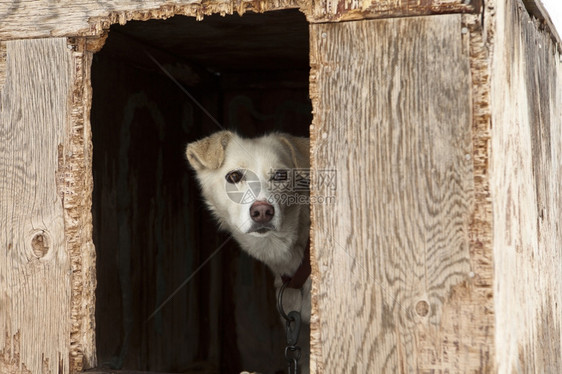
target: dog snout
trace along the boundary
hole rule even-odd
[[[264,201],[255,201],[250,208],[250,215],[253,221],[257,223],[266,223],[270,222],[274,215],[274,207],[268,203]]]

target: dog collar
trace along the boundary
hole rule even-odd
[[[287,287],[295,289],[301,289],[311,273],[310,254],[310,240],[309,238],[304,252],[302,261],[299,267],[293,275],[291,276],[284,274],[281,277],[284,284],[287,284]]]

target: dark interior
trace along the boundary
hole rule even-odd
[[[283,344],[285,340],[283,326],[275,308],[273,279],[266,267],[242,253],[236,243],[229,242],[149,320],[149,316],[226,240],[203,204],[195,178],[185,159],[184,152],[187,143],[225,128],[250,137],[277,130],[307,137],[312,115],[308,93],[309,71],[308,23],[297,9],[269,13],[206,17],[202,22],[185,16],[112,26],[104,48],[94,56],[92,67],[92,127],[94,186],[93,197],[94,239],[97,255],[96,327],[98,366],[114,369],[175,373],[238,373],[243,370],[271,373],[284,372]]]

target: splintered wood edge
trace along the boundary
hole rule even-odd
[[[493,359],[489,366],[480,368],[486,372],[493,372],[495,368],[494,328],[495,324],[494,300],[493,226],[492,201],[490,191],[490,182],[491,134],[490,77],[490,62],[483,27],[478,16],[473,15],[463,15],[463,25],[468,29],[470,65],[472,84],[472,107],[473,167],[474,189],[474,207],[469,227],[470,257],[472,271],[471,275],[474,293],[471,297],[479,300],[485,313],[480,316],[489,329],[487,335],[490,340],[487,354]]]
[[[231,15],[235,13],[242,15],[247,12],[251,12],[262,13],[268,11],[292,9],[300,9],[302,4],[299,0],[267,0],[265,1],[255,0],[236,2],[232,1],[224,2],[215,2],[211,1],[207,2],[187,4],[177,4],[163,5],[157,8],[144,10],[134,10],[116,11],[110,12],[107,16],[95,17],[90,18],[89,22],[91,26],[88,30],[83,30],[83,34],[96,35],[101,35],[105,34],[111,25],[116,24],[124,25],[129,21],[145,21],[155,19],[165,19],[179,15],[195,17],[199,21],[203,20],[205,16],[216,14],[220,14],[222,16]]]
[[[305,0],[270,0],[228,1],[220,2],[209,0],[187,4],[165,4],[155,8],[130,10],[121,10],[111,11],[107,15],[90,17],[88,21],[89,26],[73,34],[77,36],[96,37],[102,36],[107,33],[111,25],[116,24],[124,25],[129,21],[144,21],[154,19],[166,19],[178,15],[194,17],[198,20],[203,20],[205,16],[217,14],[224,16],[236,13],[242,16],[247,12],[263,13],[269,11],[293,9],[298,9],[305,15],[309,23],[333,22],[407,16],[454,13],[479,13],[481,8],[480,1],[476,0],[467,3],[460,0],[439,0],[431,1],[427,4],[412,6],[405,9],[402,3],[398,5],[393,1],[373,2],[372,0],[362,4],[360,8],[351,8],[351,5],[346,5],[344,0],[323,0],[319,1]],[[333,14],[331,10],[334,6],[338,9]]]
[[[338,11],[331,15],[327,10],[333,2],[327,1],[283,0],[255,0],[236,2],[232,1],[224,2],[204,1],[200,3],[165,5],[153,9],[114,11],[105,16],[99,17],[93,17],[89,20],[90,26],[87,30],[83,30],[80,34],[89,35],[101,35],[113,24],[124,24],[129,21],[144,21],[152,19],[166,19],[178,15],[191,16],[199,20],[203,20],[205,16],[216,14],[223,16],[237,14],[242,15],[248,12],[262,13],[269,11],[292,9],[299,9],[306,17],[309,23],[333,22],[418,15],[453,13],[477,13],[481,10],[479,2],[466,4],[461,1],[450,1],[436,2],[428,6],[420,6],[405,10],[391,2],[372,4],[361,9],[346,9],[338,7]]]
[[[322,363],[321,328],[321,322],[318,297],[319,293],[319,286],[321,282],[321,275],[318,266],[316,244],[314,238],[314,233],[316,225],[314,210],[316,209],[314,203],[311,207],[310,251],[311,275],[312,284],[311,291],[311,310],[310,333],[310,373],[320,373],[324,372]],[[317,81],[318,61],[315,48],[317,35],[311,31],[310,36],[310,58],[309,95],[312,103],[313,113],[313,119],[310,128],[310,145],[311,171],[315,170],[316,166],[314,157],[312,157],[317,145],[315,128],[319,126],[321,120],[315,110],[318,106],[319,102],[319,97]],[[315,177],[316,173],[311,172],[311,187],[316,185]],[[311,189],[311,201],[314,201],[316,193],[315,189]]]
[[[199,3],[176,5],[163,5],[153,9],[114,11],[104,16],[96,17],[91,17],[88,22],[89,26],[87,29],[78,31],[75,37],[68,37],[72,44],[76,38],[84,37],[85,43],[84,49],[94,53],[100,51],[105,43],[111,25],[118,24],[123,25],[130,21],[164,20],[179,15],[192,17],[200,21],[204,19],[204,16],[219,14],[222,16],[231,15],[235,13],[242,15],[247,12],[251,12],[262,13],[268,11],[295,9],[300,9],[300,0],[271,0],[261,1],[257,0],[255,1],[247,1],[236,3],[231,1],[227,2],[217,2]]]
[[[57,181],[65,213],[65,233],[67,250],[71,261],[71,306],[70,373],[76,373],[96,365],[95,358],[95,288],[96,284],[95,267],[95,250],[92,237],[93,228],[92,223],[91,206],[93,185],[91,128],[90,124],[91,94],[90,70],[93,53],[86,51],[86,38],[78,38],[68,45],[72,52],[74,67],[70,103],[69,125],[64,146],[59,148],[59,164],[60,176]]]
[[[468,29],[469,42],[470,66],[472,81],[472,110],[473,116],[472,123],[475,205],[471,223],[471,258],[474,271],[480,272],[481,285],[487,287],[492,291],[493,281],[492,244],[493,240],[492,219],[492,202],[490,193],[489,166],[491,143],[490,69],[488,52],[483,36],[482,27],[478,18],[470,15],[465,15],[463,21]]]

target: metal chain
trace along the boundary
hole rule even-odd
[[[277,307],[280,314],[286,321],[286,330],[287,344],[285,348],[285,358],[288,364],[288,374],[298,374],[298,362],[301,356],[301,349],[297,344],[301,326],[301,314],[297,311],[292,311],[287,315],[284,310],[282,303],[284,290],[290,282],[286,281],[279,290]]]

